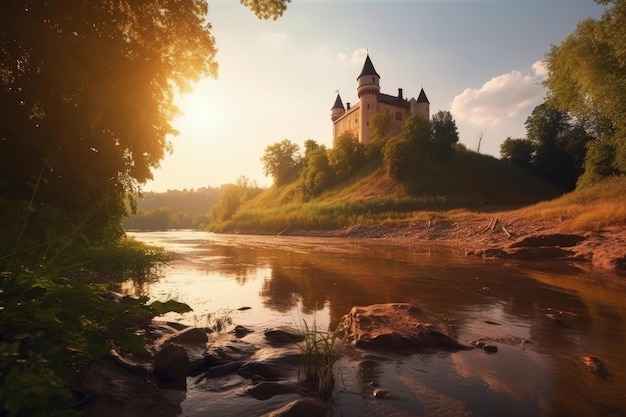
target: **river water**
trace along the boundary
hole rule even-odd
[[[351,239],[226,235],[218,235],[195,231],[129,232],[140,241],[162,246],[176,255],[159,280],[138,288],[128,283],[124,290],[147,295],[154,300],[174,299],[189,304],[195,311],[182,315],[169,315],[168,319],[202,326],[225,314],[236,324],[261,328],[315,322],[319,329],[334,329],[351,307],[390,302],[412,302],[452,328],[462,343],[479,338],[499,347],[497,353],[489,354],[481,350],[379,357],[372,361],[363,360],[369,353],[347,348],[338,364],[332,416],[626,416],[626,289],[602,284],[597,275],[579,270],[572,265],[484,260],[460,256],[441,246],[419,246],[379,239]],[[264,402],[244,397],[233,392],[207,393],[188,392],[182,416],[258,416],[281,405],[280,397]],[[368,384],[373,379],[396,394],[392,399],[374,399]],[[593,373],[584,362],[585,355],[597,358],[600,372]]]

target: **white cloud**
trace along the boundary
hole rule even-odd
[[[544,61],[536,61],[532,66],[533,70],[534,70],[536,75],[540,77],[544,77],[547,75],[548,71],[546,65]]]
[[[546,68],[542,61],[537,61],[532,66],[533,73],[526,74],[516,70],[495,77],[485,83],[478,89],[468,88],[454,98],[450,110],[456,119],[463,121],[468,121],[476,126],[485,127],[502,125],[519,115],[522,111],[528,109],[532,106],[539,104],[544,94],[544,88],[540,85],[546,73]]]
[[[338,52],[338,58],[340,62],[344,63],[349,63],[351,66],[358,67],[362,66],[364,62],[368,52],[367,48],[357,48],[349,55],[343,52]]]

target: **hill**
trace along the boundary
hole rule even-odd
[[[423,219],[437,220],[440,212],[456,209],[459,213],[469,210],[494,211],[517,208],[559,196],[562,191],[515,166],[492,157],[471,152],[454,150],[444,158],[432,158],[414,169],[415,174],[407,184],[403,184],[388,177],[376,162],[365,165],[347,179],[308,201],[303,201],[298,179],[280,187],[273,186],[249,201],[245,202],[229,220],[211,223],[210,229],[214,231],[246,231],[275,233],[288,229],[336,229],[348,226],[407,222]]]

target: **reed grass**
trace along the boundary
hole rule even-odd
[[[323,331],[319,329],[315,318],[310,326],[305,319],[300,318],[300,324],[299,328],[304,338],[302,341],[297,344],[301,351],[298,375],[300,379],[313,385],[317,391],[317,395],[326,400],[331,399],[334,389],[334,370],[336,362],[339,357],[338,346],[338,342],[342,341],[346,332],[346,323],[342,320],[334,331]]]

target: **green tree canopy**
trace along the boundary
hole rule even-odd
[[[535,144],[530,140],[526,138],[513,138],[509,137],[500,145],[500,158],[524,169],[531,170],[532,167],[533,155],[536,149]]]
[[[451,150],[459,140],[458,128],[457,128],[456,123],[449,111],[439,111],[432,116],[431,122],[433,133],[432,140],[435,152],[441,155]]]
[[[267,146],[261,159],[264,169],[265,175],[272,175],[275,185],[280,186],[288,182],[295,174],[300,166],[301,160],[299,152],[299,146],[286,138],[283,141]]]
[[[157,167],[169,145],[167,136],[176,133],[169,121],[179,112],[174,103],[175,92],[188,90],[191,81],[205,75],[216,75],[215,44],[210,25],[206,20],[207,3],[199,0],[148,0],[133,2],[114,0],[62,0],[50,2],[34,0],[7,0],[0,7],[0,110],[3,114],[0,123],[0,191],[5,198],[28,200],[34,192],[33,185],[39,180],[35,202],[50,204],[79,216],[89,214],[104,223],[111,219],[118,220],[124,213],[124,196],[152,177],[151,169]]]
[[[355,136],[347,132],[340,135],[335,139],[333,148],[329,152],[328,158],[330,166],[335,172],[336,176],[340,178],[345,178],[355,171],[362,163],[365,159],[365,146],[359,142]]]
[[[501,158],[521,167],[527,169],[539,177],[564,189],[570,190],[574,188],[582,171],[587,144],[592,138],[578,120],[574,118],[567,112],[554,108],[545,102],[535,107],[525,123],[527,135],[525,139],[515,139],[507,138],[501,146]]]
[[[619,139],[626,136],[626,49],[626,0],[596,0],[599,4],[609,5],[600,19],[587,19],[579,23],[575,31],[559,45],[552,47],[546,57],[548,73],[545,83],[550,103],[559,109],[569,111],[596,137],[600,139],[591,143],[588,152],[589,158],[585,162],[585,178],[580,184],[588,184],[601,179],[603,175],[618,175],[626,173],[626,142]],[[596,166],[599,162],[607,166]]]

